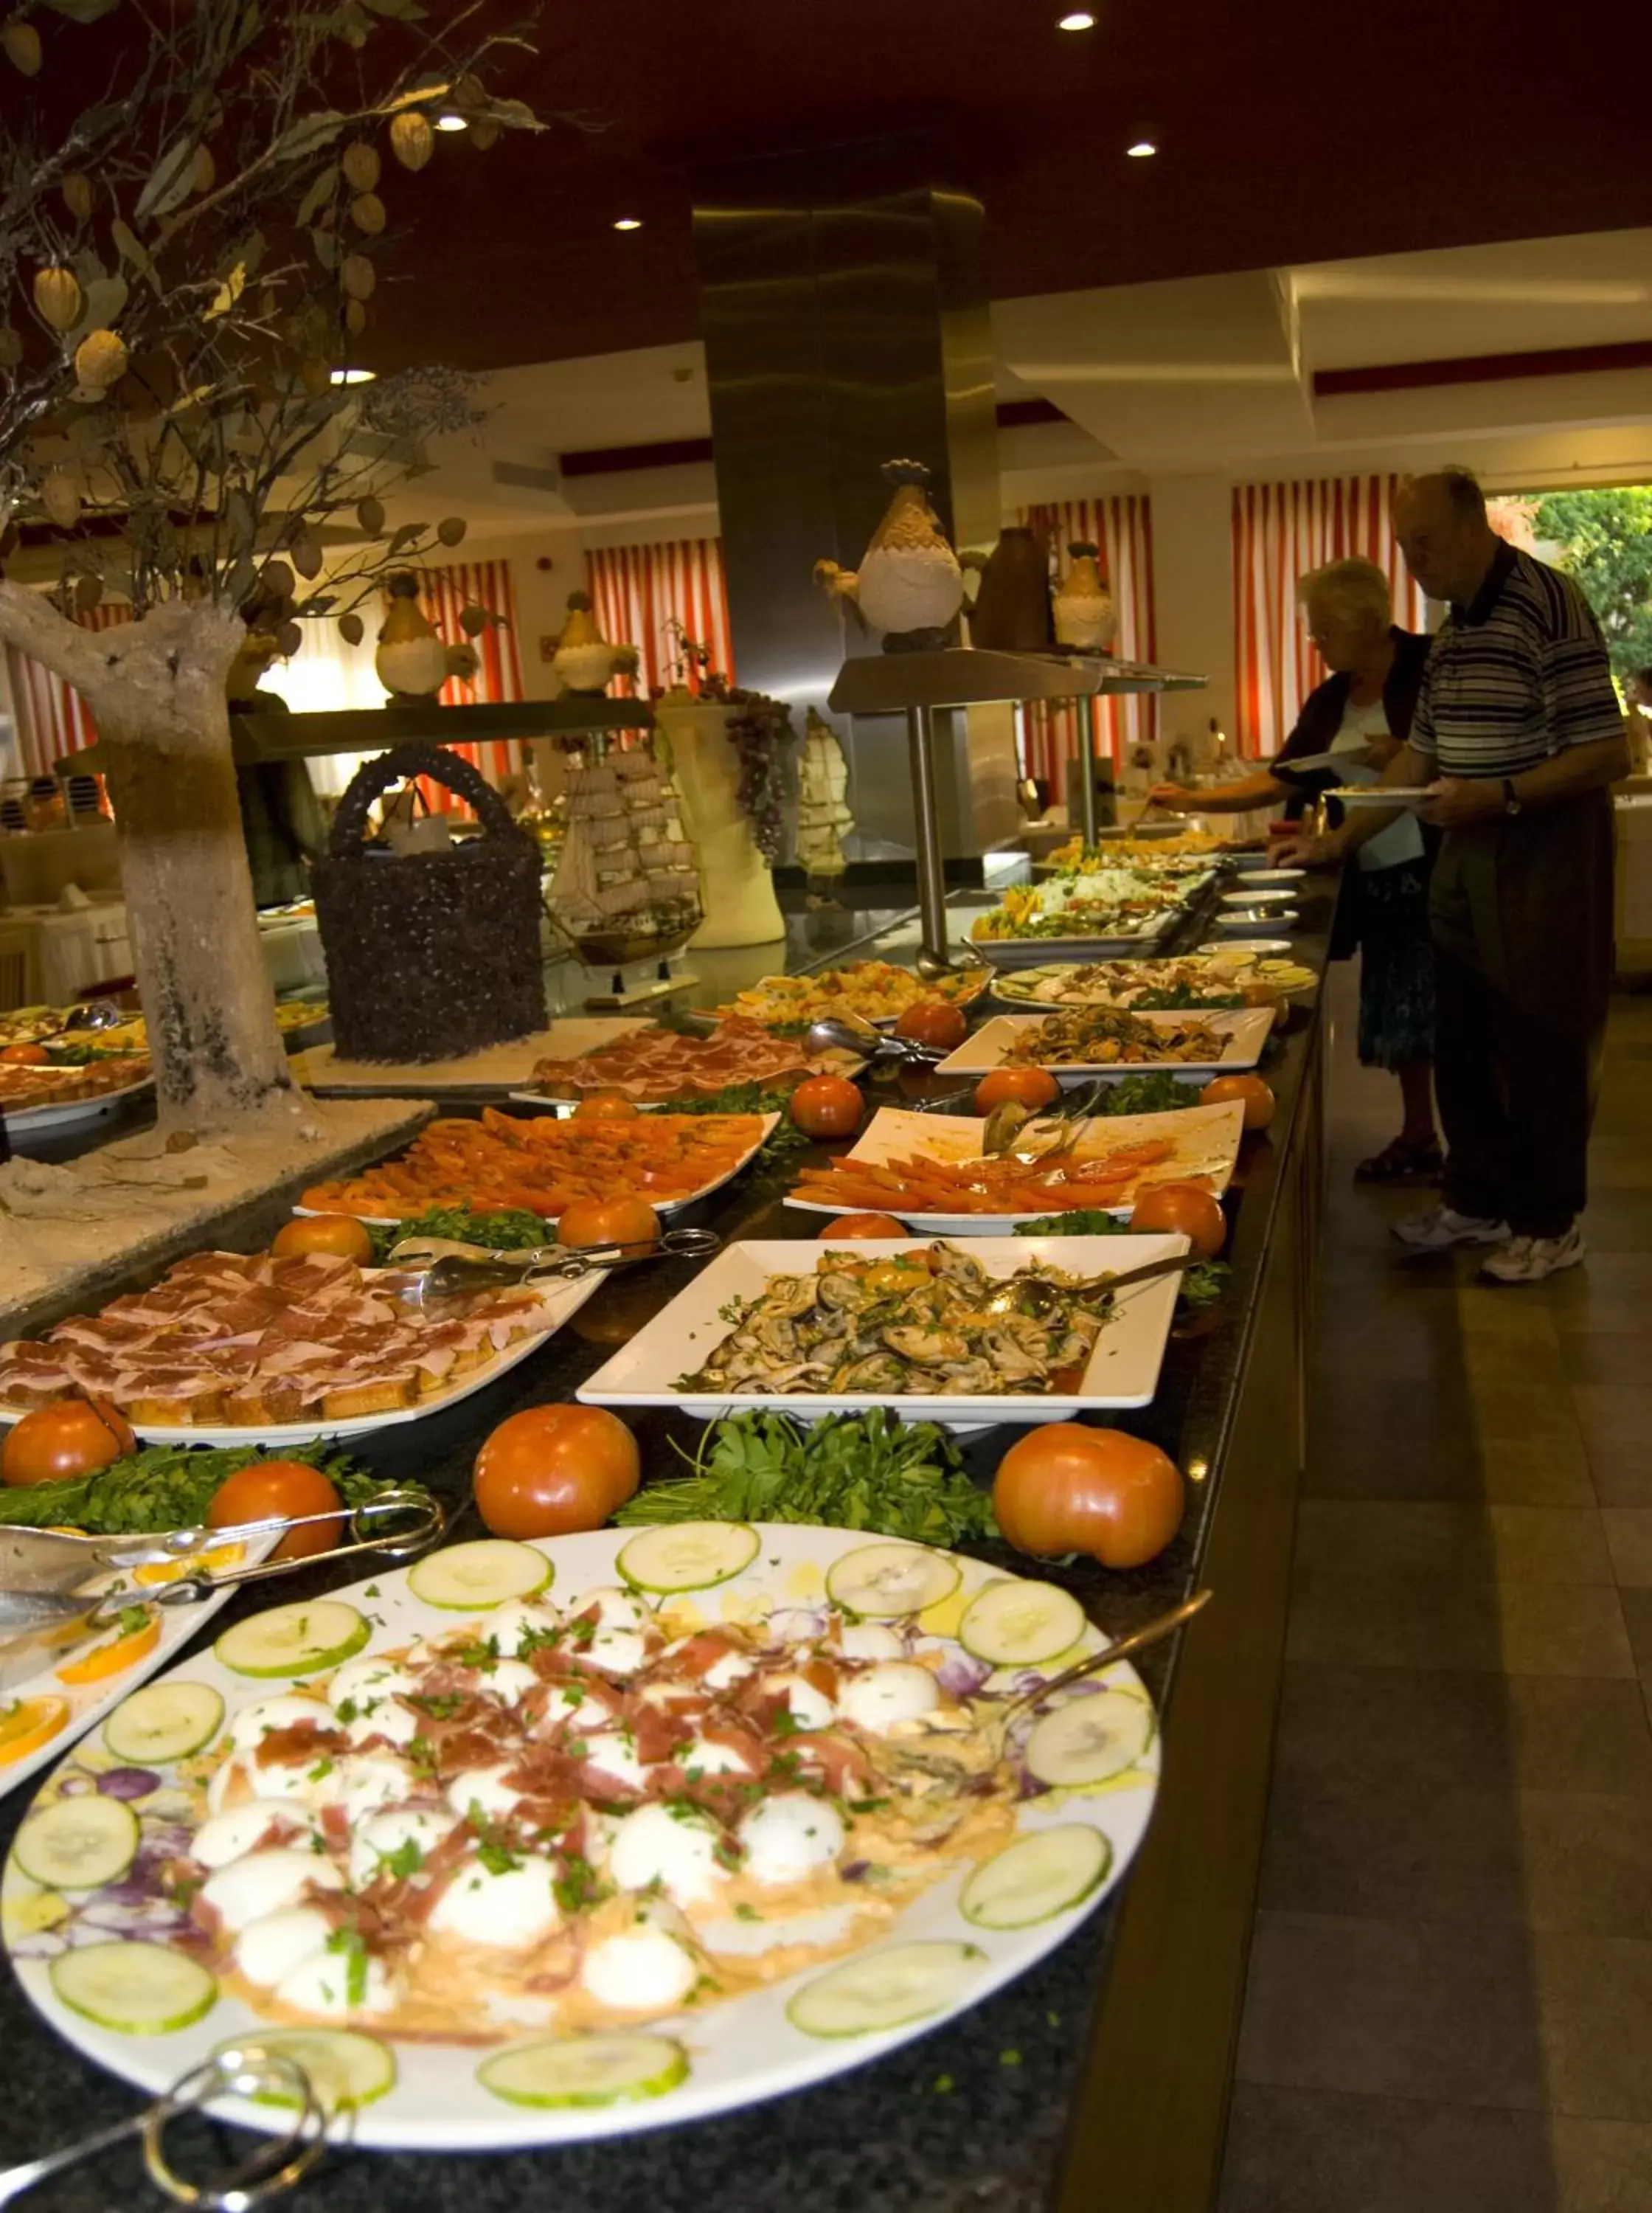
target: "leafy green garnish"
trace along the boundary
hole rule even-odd
[[[1236,1009],[1247,1004],[1242,995],[1185,981],[1139,992],[1131,1002],[1132,1010],[1165,1010],[1191,1009]]]
[[[769,1087],[758,1083],[729,1084],[718,1092],[671,1101],[667,1110],[673,1114],[777,1113],[780,1119],[762,1147],[759,1158],[771,1159],[806,1145],[811,1141],[789,1119],[790,1089]]]
[[[1022,1236],[1095,1235],[1132,1235],[1129,1222],[1093,1210],[1075,1210],[1038,1218],[1017,1225],[1014,1234]],[[1212,1304],[1224,1294],[1232,1272],[1229,1264],[1219,1260],[1198,1262],[1184,1272],[1180,1281],[1179,1301],[1183,1308],[1196,1310]]]
[[[1103,1089],[1093,1113],[1107,1116],[1158,1113],[1195,1106],[1200,1102],[1201,1087],[1161,1070],[1126,1076]]]
[[[424,1864],[424,1854],[417,1841],[410,1836],[391,1853],[381,1855],[381,1868],[383,1872],[398,1880],[410,1880],[422,1870]]]
[[[957,1448],[945,1431],[932,1423],[905,1424],[881,1407],[866,1414],[834,1416],[806,1427],[776,1414],[755,1411],[732,1416],[709,1425],[685,1477],[647,1485],[619,1509],[613,1519],[623,1524],[673,1522],[701,1519],[823,1524],[944,1545],[997,1536],[989,1498],[964,1474]]]
[[[369,1961],[365,1943],[358,1930],[353,1926],[344,1925],[334,1930],[326,1940],[326,1948],[328,1952],[344,1954],[345,1960],[345,1996],[348,2005],[352,2009],[359,2007],[365,2000],[368,1990]]]
[[[437,1237],[502,1250],[527,1249],[554,1241],[554,1230],[540,1216],[522,1210],[479,1212],[461,1208],[432,1208],[414,1216],[392,1223],[369,1227],[374,1243],[375,1262],[381,1265],[394,1246],[409,1237]]]
[[[139,1449],[85,1477],[8,1489],[0,1494],[0,1521],[15,1526],[75,1527],[93,1534],[116,1535],[167,1530],[206,1523],[213,1497],[230,1475],[267,1459],[299,1460],[316,1467],[332,1482],[348,1508],[365,1503],[387,1485],[357,1468],[345,1455],[317,1442],[271,1453],[258,1448],[214,1448],[184,1445],[157,1445]]]

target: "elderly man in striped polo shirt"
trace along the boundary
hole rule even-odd
[[[1410,570],[1429,596],[1450,603],[1427,666],[1410,739],[1385,771],[1386,783],[1429,788],[1418,814],[1444,833],[1430,894],[1437,967],[1436,1085],[1448,1151],[1442,1204],[1396,1224],[1396,1235],[1411,1247],[1497,1246],[1483,1272],[1501,1283],[1533,1283],[1584,1258],[1581,1229],[1595,1067],[1605,1026],[1612,966],[1612,830],[1608,786],[1630,767],[1623,726],[1599,625],[1571,580],[1501,540],[1489,526],[1481,488],[1468,472],[1453,469],[1407,481],[1395,497],[1395,529]],[[1355,834],[1380,826],[1368,814]]]

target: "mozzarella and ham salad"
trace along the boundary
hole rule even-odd
[[[180,1261],[150,1289],[115,1300],[98,1314],[70,1317],[40,1338],[0,1344],[0,1409],[22,1412],[74,1391],[92,1393],[113,1404],[135,1424],[203,1424],[249,1428],[390,1411],[444,1394],[520,1339],[551,1326],[544,1296],[533,1289],[490,1292],[457,1304],[437,1320],[396,1303],[394,1272],[363,1270],[347,1259],[322,1253],[283,1257],[208,1252]]]
[[[1053,1585],[991,1578],[961,1610],[956,1640],[923,1634],[918,1613],[956,1592],[960,1564],[917,1545],[875,1543],[847,1552],[829,1573],[824,1604],[753,1610],[712,1625],[694,1607],[614,1582],[555,1606],[540,1588],[429,1637],[369,1653],[366,1620],[337,1600],[275,1609],[223,1632],[217,1654],[225,1667],[273,1677],[326,1660],[334,1664],[231,1711],[208,1686],[168,1679],[137,1693],[105,1727],[111,1750],[175,1755],[174,1781],[136,1769],[64,1771],[21,1832],[15,1862],[32,1879],[78,1893],[38,1919],[58,1992],[117,2027],[176,2003],[182,1962],[203,1976],[202,2010],[222,1986],[270,2022],[485,2045],[533,2032],[624,2031],[774,1982],[884,1936],[911,1898],[948,1875],[966,1876],[960,1910],[983,1927],[1029,1926],[1093,1893],[1112,1856],[1093,1824],[1016,1834],[1022,1801],[1126,1774],[1152,1741],[1152,1707],[1137,1693],[1092,1690],[1004,1733],[994,1710],[1087,1636],[1082,1610]],[[518,1545],[483,1543],[433,1555],[409,1574],[409,1587],[442,1604],[485,1571],[526,1588]],[[721,1552],[753,1562],[759,1534],[743,1525],[698,1524],[633,1536],[620,1556],[701,1562]],[[829,2003],[814,2023],[814,1983],[798,1994],[796,2027],[835,2035]],[[160,1949],[169,1988],[146,1998],[136,1954]],[[1052,1722],[1064,1726],[1047,1760],[1036,1749]]]

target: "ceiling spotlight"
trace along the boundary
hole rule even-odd
[[[641,219],[632,216],[623,216],[615,220],[612,227],[618,231],[625,232],[634,231],[642,229]]]
[[[369,369],[359,367],[338,367],[332,369],[330,380],[333,386],[351,386],[363,384],[375,380],[377,373]]]
[[[445,112],[436,116],[435,126],[436,130],[446,132],[461,131],[468,128],[467,119],[456,112]]]
[[[1155,156],[1158,149],[1153,140],[1143,137],[1131,143],[1125,150],[1129,158],[1143,159]]]
[[[1081,32],[1089,30],[1094,27],[1095,16],[1088,11],[1080,10],[1068,13],[1058,19],[1058,28],[1069,32]]]

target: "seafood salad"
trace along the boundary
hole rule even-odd
[[[1228,1041],[1224,1034],[1199,1019],[1158,1025],[1121,1009],[1100,1008],[1054,1013],[1018,1037],[1004,1058],[1009,1064],[1035,1066],[1160,1063],[1209,1063],[1221,1060]]]
[[[755,1301],[733,1302],[723,1316],[733,1326],[700,1369],[677,1380],[685,1393],[968,1396],[1063,1393],[1076,1389],[1111,1308],[1110,1276],[1077,1277],[1044,1259],[1030,1262],[1007,1277],[991,1275],[977,1259],[943,1241],[890,1258],[858,1259],[850,1252],[827,1250],[811,1275],[777,1275]]]

